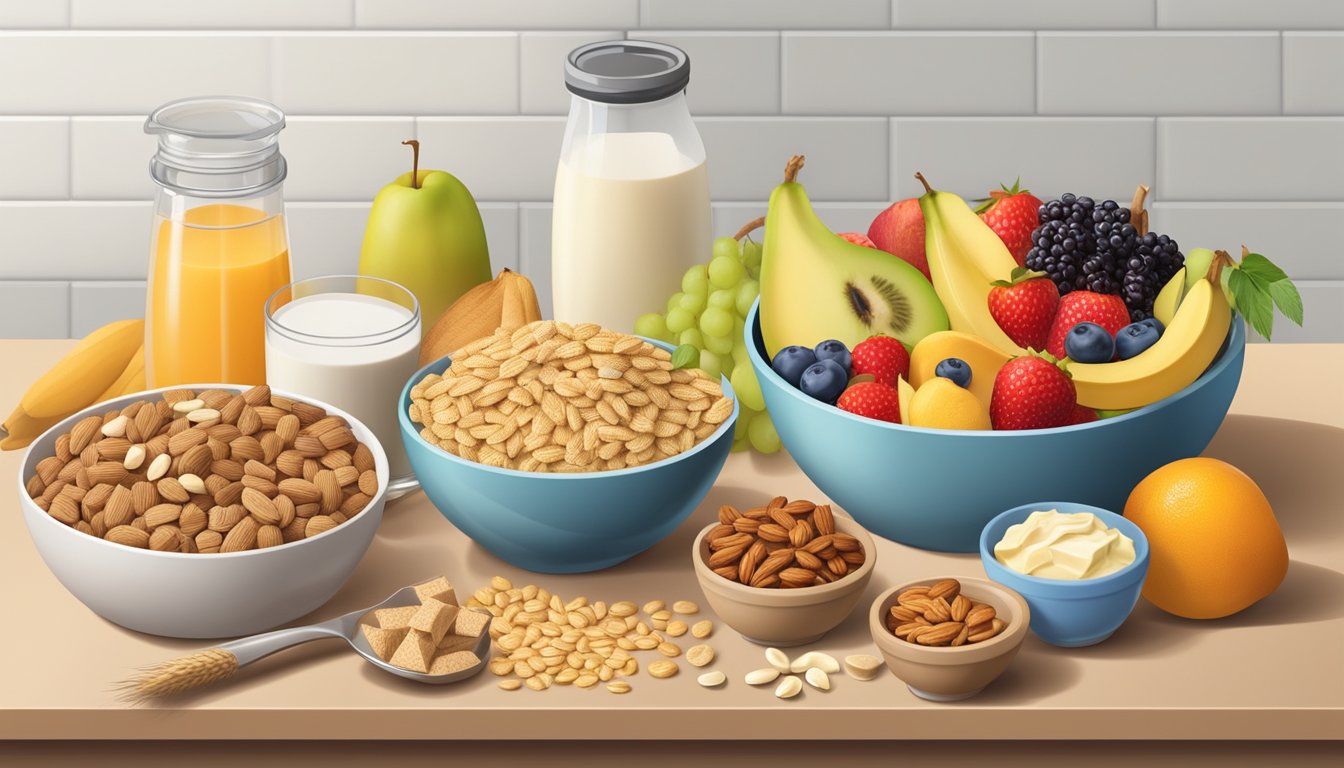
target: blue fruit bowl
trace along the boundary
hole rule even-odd
[[[442,374],[452,361],[446,356],[417,371],[402,390],[398,403],[401,431],[412,468],[429,500],[450,522],[491,553],[517,567],[544,573],[578,573],[605,569],[645,551],[668,535],[694,511],[713,485],[730,451],[739,406],[717,430],[690,450],[655,463],[619,470],[570,474],[535,473],[491,467],[452,455],[422,438],[408,414],[411,387],[428,373]],[[721,382],[725,395],[734,396],[726,377]],[[653,342],[666,350],[669,345]]]
[[[917,548],[953,552],[976,552],[982,527],[1002,510],[1044,498],[1067,498],[1105,508],[1120,509],[1134,486],[1151,471],[1174,460],[1200,455],[1222,423],[1238,385],[1244,361],[1245,333],[1242,322],[1234,321],[1226,349],[1202,376],[1185,389],[1165,399],[1123,415],[1079,425],[1050,429],[1014,431],[965,431],[908,427],[855,416],[803,394],[774,372],[766,356],[758,321],[759,302],[751,311],[745,326],[747,348],[771,417],[784,446],[811,481],[870,532]]]
[[[991,520],[983,529],[979,543],[982,563],[988,578],[1021,594],[1031,609],[1030,625],[1033,632],[1045,642],[1061,647],[1079,647],[1098,643],[1109,637],[1129,616],[1140,595],[1149,565],[1149,546],[1145,535],[1136,525],[1122,516],[1094,506],[1070,502],[1038,502],[1010,509]],[[996,560],[993,550],[1010,526],[1022,522],[1034,511],[1053,509],[1066,513],[1091,512],[1109,528],[1115,528],[1134,541],[1135,560],[1120,570],[1097,578],[1082,580],[1062,580],[1023,575],[1004,566]]]

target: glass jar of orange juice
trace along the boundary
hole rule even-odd
[[[149,166],[158,188],[150,248],[146,322],[146,374],[150,388],[195,383],[261,384],[265,382],[264,306],[268,297],[291,281],[282,185],[287,165],[279,151],[278,135],[285,124],[284,114],[272,104],[249,98],[205,97],[173,101],[159,107],[147,119],[144,131],[158,136],[158,149]]]

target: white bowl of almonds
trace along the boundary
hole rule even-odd
[[[40,555],[60,582],[93,612],[128,629],[170,637],[209,638],[254,634],[291,621],[321,606],[344,584],[369,546],[382,516],[389,471],[385,453],[369,429],[341,410],[301,396],[258,387],[208,384],[148,391],[99,403],[67,418],[32,443],[19,469],[19,493],[26,523]]]

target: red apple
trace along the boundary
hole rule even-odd
[[[878,249],[888,252],[908,262],[920,270],[926,277],[931,279],[925,252],[925,233],[924,220],[917,197],[895,202],[873,220],[867,235]]]
[[[862,233],[854,232],[844,232],[842,233],[837,233],[837,236],[853,244],[870,248],[877,248],[871,239]]]

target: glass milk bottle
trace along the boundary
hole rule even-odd
[[[628,333],[639,314],[662,311],[667,296],[678,289],[683,273],[705,254],[711,243],[710,205],[704,148],[686,103],[685,89],[689,80],[689,60],[682,50],[660,43],[623,40],[588,44],[571,52],[566,60],[565,83],[573,95],[555,181],[552,229],[552,293],[554,318],[569,322],[593,322]]]
[[[158,136],[158,149],[149,170],[158,187],[151,240],[147,298],[146,373],[150,388],[193,383],[265,384],[264,307],[267,297],[290,282],[290,262],[282,190],[287,166],[278,146],[278,134],[285,124],[283,112],[265,101],[239,97],[198,97],[170,102],[157,108],[145,122],[145,132]]]

